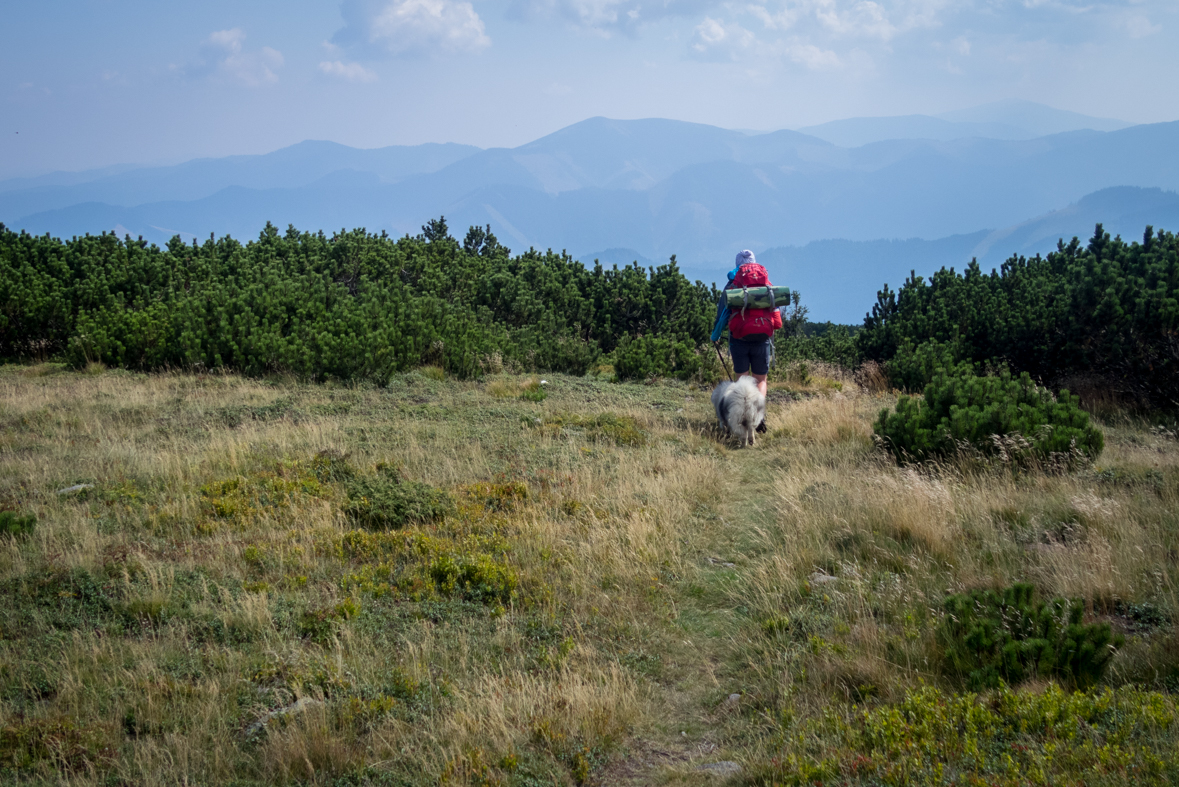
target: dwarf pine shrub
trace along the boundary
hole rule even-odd
[[[613,366],[618,380],[640,380],[655,377],[672,377],[686,380],[711,369],[711,357],[697,353],[697,344],[688,337],[647,335],[633,338],[625,336],[621,339],[614,353]]]
[[[955,343],[944,343],[931,339],[915,345],[910,341],[906,341],[898,348],[896,353],[885,365],[886,374],[891,385],[904,391],[922,391],[932,380],[941,369],[951,369],[960,361],[961,353]]]
[[[530,252],[514,256],[488,231],[473,227],[462,244],[450,235],[444,219],[430,221],[419,236],[396,239],[359,230],[331,235],[280,231],[269,223],[254,241],[243,243],[228,237],[187,245],[176,237],[164,248],[107,234],[62,240],[13,232],[0,224],[0,360],[60,358],[81,369],[94,362],[143,370],[167,368],[224,369],[255,375],[282,373],[313,380],[365,380],[385,385],[393,374],[424,367],[424,374],[468,378],[502,368],[584,374],[626,339],[657,336],[666,344],[647,366],[647,353],[630,353],[635,377],[666,373],[689,374],[713,352],[707,345],[717,293],[712,287],[685,279],[673,257],[665,266],[586,267],[566,254]]]
[[[997,687],[1001,681],[1012,685],[1036,676],[1060,679],[1082,688],[1093,685],[1101,678],[1123,638],[1112,634],[1109,623],[1087,624],[1082,623],[1083,601],[1058,598],[1036,603],[1032,584],[1018,583],[999,592],[986,590],[948,596],[944,603],[945,618],[941,632],[947,666],[973,689]]]
[[[1140,242],[1113,237],[1098,223],[1087,246],[1075,237],[1044,257],[1013,256],[989,274],[973,261],[960,271],[942,268],[927,279],[913,273],[897,291],[884,286],[855,339],[862,358],[887,364],[894,385],[919,389],[929,378],[914,385],[912,375],[920,375],[925,355],[950,347],[956,359],[982,363],[998,358],[1017,371],[1026,371],[1040,379],[1057,380],[1077,374],[1100,380],[1104,392],[1168,410],[1176,409],[1174,391],[1179,388],[1179,359],[1173,351],[1179,318],[1179,235],[1147,226]],[[935,344],[923,351],[919,349],[931,339]]]
[[[21,536],[31,533],[35,528],[37,521],[36,516],[32,514],[22,515],[18,511],[6,510],[0,510],[0,535]]]
[[[873,430],[900,462],[919,461],[950,455],[965,448],[1005,461],[1016,463],[1063,458],[1069,465],[1082,458],[1094,459],[1103,450],[1103,434],[1090,423],[1089,415],[1080,409],[1077,398],[1062,390],[1058,397],[1034,383],[1026,372],[1014,379],[1006,370],[995,376],[976,376],[966,364],[951,370],[940,369],[926,388],[922,399],[901,395],[894,411],[882,410]]]

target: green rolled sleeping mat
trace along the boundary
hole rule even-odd
[[[789,288],[784,286],[774,286],[772,287],[735,288],[725,291],[727,305],[731,309],[740,309],[744,307],[755,308],[771,308],[790,304],[791,292]]]

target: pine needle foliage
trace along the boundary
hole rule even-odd
[[[899,462],[923,461],[952,455],[964,449],[1017,464],[1033,461],[1063,462],[1068,465],[1100,455],[1105,443],[1101,431],[1090,423],[1089,415],[1080,409],[1077,398],[1065,390],[1057,396],[1034,383],[1026,372],[1015,378],[1005,370],[994,376],[977,376],[967,363],[948,370],[941,368],[925,388],[923,399],[901,395],[894,411],[882,409],[873,430]]]
[[[627,375],[640,377],[695,368],[710,331],[716,292],[701,282],[690,283],[674,261],[648,270],[638,266],[589,269],[567,255],[533,250],[515,256],[487,229],[471,228],[462,244],[450,236],[444,219],[430,221],[419,236],[396,239],[359,229],[328,236],[266,226],[256,240],[244,244],[228,236],[187,245],[176,236],[164,248],[106,233],[63,240],[0,228],[0,360],[63,358],[79,369],[93,362],[141,370],[169,368],[233,370],[253,375],[282,373],[315,380],[364,380],[384,384],[396,372],[432,364],[459,378],[475,377],[494,366],[584,374],[622,342],[673,341],[676,361],[626,367]]]
[[[1084,601],[1055,598],[1047,602],[1034,600],[1034,587],[1026,583],[1017,583],[1001,591],[981,590],[950,596],[944,602],[945,617],[942,632],[946,662],[972,689],[995,688],[1002,682],[1012,685],[1033,677],[1056,678],[1082,688],[1089,688],[1101,678],[1124,638],[1113,634],[1108,623],[1082,623]]]
[[[22,514],[18,511],[8,510],[0,510],[0,534],[14,537],[27,535],[33,532],[37,523],[36,515],[30,514]]]
[[[1044,257],[1012,257],[987,275],[974,260],[960,273],[944,267],[927,280],[914,274],[896,291],[884,286],[855,341],[864,359],[885,363],[904,355],[939,354],[947,348],[955,361],[998,362],[1018,372],[1027,371],[1038,379],[1053,380],[1072,375],[1097,376],[1107,389],[1155,407],[1179,408],[1179,356],[1174,351],[1179,338],[1179,236],[1147,226],[1140,243],[1111,237],[1099,223],[1087,247],[1076,238]],[[931,378],[914,374],[923,364],[907,362],[892,384],[917,390]],[[937,342],[936,348],[921,352],[916,349],[927,342]],[[926,374],[934,370],[925,363]]]

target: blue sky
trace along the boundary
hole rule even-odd
[[[748,0],[306,0],[180,3],[103,0],[45,0],[35,3],[7,2],[0,32],[0,177],[128,163],[172,163],[196,157],[265,152],[306,139],[328,139],[359,147],[450,141],[488,146],[514,146],[591,116],[672,118],[742,129],[792,128],[850,116],[941,112],[1013,97],[1098,116],[1150,123],[1179,118],[1178,4],[1173,0]]]

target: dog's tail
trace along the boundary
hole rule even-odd
[[[764,397],[758,389],[755,381],[751,377],[745,376],[737,381],[734,393],[734,412],[731,413],[730,422],[734,427],[731,431],[738,432],[742,437],[744,442],[753,445],[755,431],[761,420],[761,411],[764,407]]]

